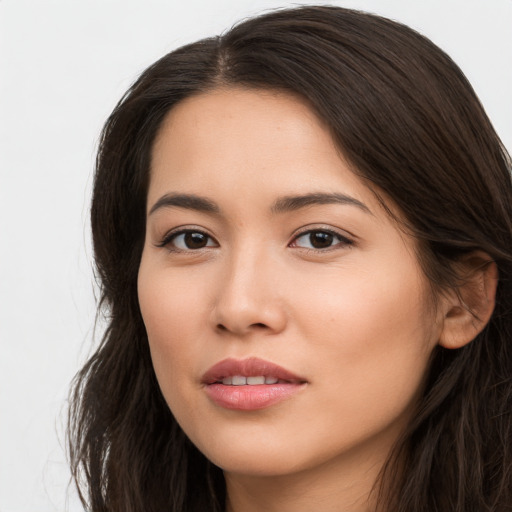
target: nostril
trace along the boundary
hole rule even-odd
[[[248,328],[249,331],[254,329],[259,330],[264,329],[268,329],[268,327],[265,323],[257,322],[259,323],[254,323],[249,325]],[[231,328],[230,328],[223,324],[220,323],[216,325],[216,329],[219,331],[226,332],[231,331],[235,331],[237,330],[235,326]]]

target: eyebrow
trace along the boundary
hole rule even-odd
[[[365,212],[371,214],[370,209],[362,202],[350,196],[339,193],[310,193],[308,194],[282,197],[277,199],[271,208],[271,212],[275,214],[290,212],[311,206],[319,205],[336,204],[355,206]],[[222,209],[214,202],[207,198],[192,194],[176,194],[170,193],[163,196],[150,208],[149,215],[162,208],[170,208],[175,207],[193,210],[213,214],[220,214]]]
[[[350,196],[339,193],[311,193],[309,194],[283,197],[276,200],[272,208],[272,213],[281,213],[293,211],[307,207],[317,205],[339,204],[355,206],[367,213],[371,214],[370,209],[362,202]]]
[[[220,213],[220,209],[216,203],[206,198],[192,194],[165,194],[153,205],[149,212],[149,215],[162,208],[170,208],[175,207],[194,210],[202,212],[218,214]]]

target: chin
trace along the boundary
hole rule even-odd
[[[219,467],[226,473],[244,475],[258,477],[273,477],[289,475],[299,472],[304,469],[307,464],[300,464],[299,461],[291,460],[283,453],[270,453],[266,450],[256,450],[255,449],[242,452],[224,453],[216,457],[215,455],[206,457],[212,462]]]
[[[250,433],[246,434],[239,432],[233,433],[224,432],[215,438],[201,442],[196,442],[192,439],[197,448],[213,463],[226,472],[231,473],[259,476],[274,476],[290,474],[305,468],[307,464],[307,454],[303,453],[281,436],[274,437],[267,435],[255,435]]]

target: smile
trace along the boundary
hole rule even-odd
[[[307,384],[306,380],[273,363],[256,358],[250,358],[244,360],[226,359],[215,365],[206,372],[202,379],[205,392],[209,399],[222,408],[244,411],[264,409],[290,398]]]

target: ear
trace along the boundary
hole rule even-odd
[[[498,280],[498,273],[497,266],[490,256],[480,251],[475,251],[465,256],[455,267],[462,284],[456,289],[443,296],[441,300],[442,305],[443,323],[442,331],[439,340],[439,345],[448,349],[455,349],[460,348],[469,343],[482,331],[489,321],[495,306],[495,298]]]

